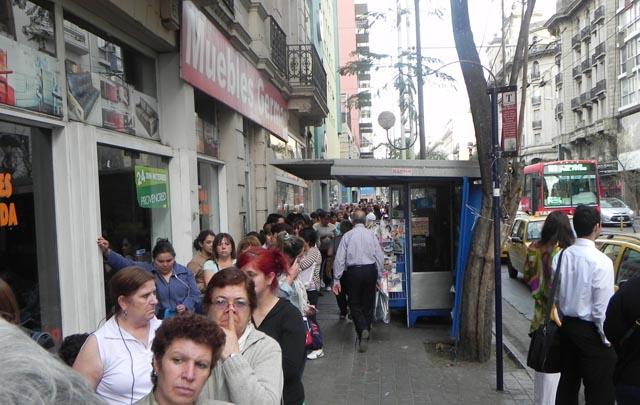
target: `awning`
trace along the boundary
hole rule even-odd
[[[409,160],[375,159],[336,159],[332,160],[276,160],[270,164],[305,180],[335,180],[348,187],[375,186],[388,186],[397,184],[422,181],[426,179],[433,180],[443,180],[466,177],[473,179],[480,178],[480,173],[478,161],[448,160]]]

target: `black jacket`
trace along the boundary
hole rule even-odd
[[[306,327],[299,310],[288,301],[280,299],[278,303],[274,306],[257,329],[263,332],[277,341],[280,345],[282,353],[284,385],[283,390],[284,405],[299,405],[304,403],[305,396],[302,381],[302,376],[306,359]]]
[[[614,374],[614,382],[640,387],[640,327],[636,328],[632,334],[621,346],[620,341],[640,317],[640,278],[634,278],[623,283],[611,299],[608,305],[604,327],[604,331],[607,338],[613,345],[618,357]]]

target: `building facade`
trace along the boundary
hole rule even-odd
[[[332,46],[323,47],[327,36],[333,45],[331,18],[318,18],[313,28],[310,16],[321,7],[331,9],[332,1],[223,1],[117,0],[31,1],[0,1],[0,45],[0,184],[0,276],[9,283],[18,297],[24,323],[31,328],[50,331],[58,341],[66,334],[95,330],[109,308],[105,286],[111,274],[103,265],[95,241],[101,234],[111,242],[112,249],[133,259],[148,260],[157,237],[173,241],[179,263],[186,263],[192,256],[191,244],[200,229],[229,232],[235,239],[261,227],[269,213],[305,209],[310,203],[309,183],[271,167],[273,159],[311,157],[315,148],[313,134],[324,125],[329,114],[326,61],[333,59]],[[320,29],[322,38],[313,38],[312,29]]]

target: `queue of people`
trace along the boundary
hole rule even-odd
[[[270,215],[262,233],[252,232],[241,239],[237,249],[231,234],[202,230],[193,241],[194,257],[186,266],[176,262],[176,251],[167,239],[158,239],[152,251],[151,262],[134,261],[141,256],[115,252],[106,238],[98,237],[97,243],[109,275],[109,298],[113,306],[104,324],[91,333],[68,336],[60,349],[61,360],[83,377],[82,382],[91,403],[124,404],[281,404],[301,405],[306,402],[302,378],[306,362],[324,356],[321,344],[310,348],[308,335],[311,323],[317,335],[321,329],[315,317],[319,295],[333,284],[332,256],[339,248],[340,233],[335,225],[337,218],[348,218],[347,212],[329,213],[319,211],[313,215],[319,225],[314,229],[312,216],[298,214],[285,218],[280,215]],[[19,325],[19,312],[15,299],[6,301],[0,293],[0,309],[3,319]],[[361,297],[354,292],[351,312],[359,314],[356,297]],[[357,221],[365,217],[356,212]],[[341,224],[346,233],[350,226]]]
[[[559,325],[560,373],[535,373],[534,402],[538,404],[579,404],[580,387],[584,385],[584,396],[586,403],[627,405],[640,403],[640,319],[640,279],[627,280],[615,293],[613,263],[609,257],[596,248],[595,241],[601,233],[600,213],[593,207],[581,205],[577,207],[572,219],[573,231],[566,213],[552,212],[545,221],[541,234],[541,240],[531,245],[527,257],[525,277],[529,284],[534,300],[534,316],[531,326],[531,332],[542,322],[543,314],[550,304],[555,306],[552,318]],[[553,284],[558,282],[557,291],[553,302],[548,301]]]

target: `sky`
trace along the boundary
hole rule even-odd
[[[454,85],[443,86],[430,80],[426,81],[424,89],[425,133],[427,144],[437,142],[441,137],[450,118],[467,116],[469,109],[469,104],[459,64],[454,63],[441,70],[457,79]],[[422,50],[423,56],[433,57],[442,60],[442,65],[458,61],[451,24],[450,0],[424,0],[420,2]],[[502,0],[469,0],[470,18],[475,42],[478,48],[488,44],[500,30],[501,8]],[[394,112],[399,122],[399,111],[396,106],[397,94],[381,90],[381,84],[389,82],[394,74],[389,71],[373,71],[372,76],[372,120],[374,124],[374,145],[385,141],[385,132],[377,123],[377,118],[380,112],[387,110]],[[397,54],[397,36],[395,32],[395,10],[386,21],[377,21],[370,30],[370,52],[390,54]],[[368,0],[369,11],[383,12],[395,7],[395,0]],[[536,9],[542,9],[550,18],[555,8],[555,0],[537,0]],[[435,7],[443,13],[442,19],[430,15],[429,10]],[[400,137],[400,132],[398,124],[388,132],[391,137]],[[506,14],[510,11],[512,0],[504,0]],[[385,157],[381,147],[375,157]],[[484,61],[484,49],[479,49],[480,58]],[[377,99],[375,93],[378,88],[383,95]],[[420,144],[416,142],[414,149],[418,153]],[[476,140],[471,133],[470,140]],[[432,68],[439,67],[435,63]],[[467,120],[470,126],[470,116]]]

